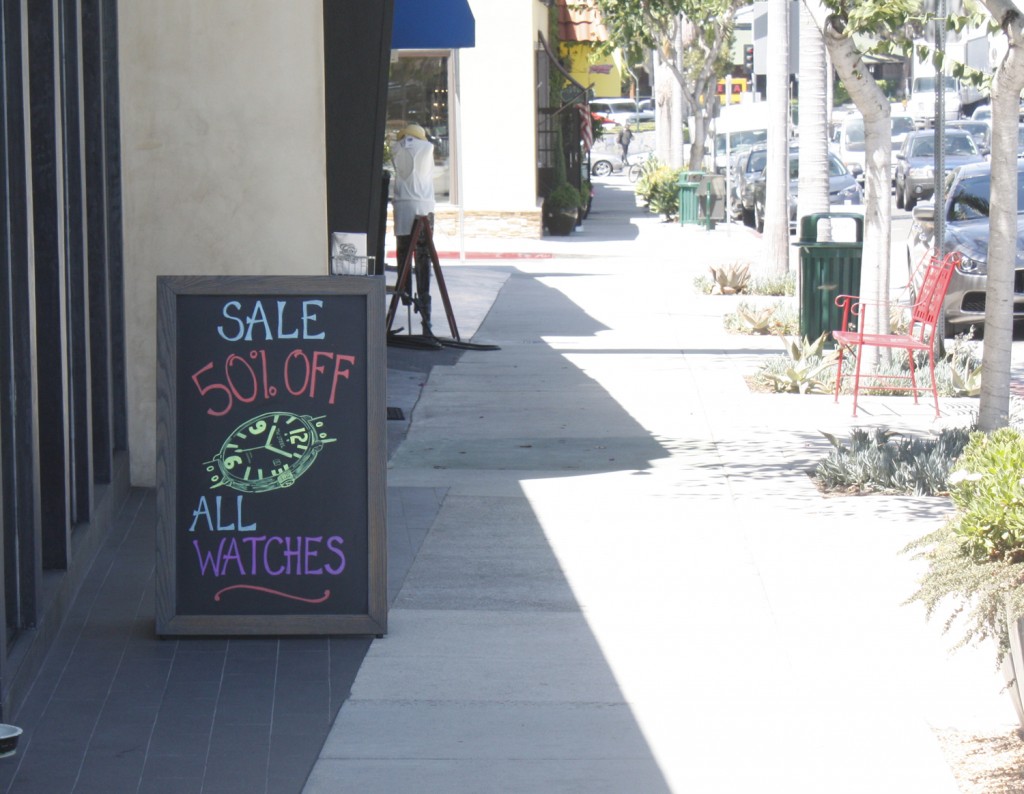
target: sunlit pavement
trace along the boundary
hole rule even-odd
[[[729,225],[710,231],[661,222],[636,206],[627,179],[601,179],[591,217],[570,238],[536,241],[468,240],[464,259],[445,259],[457,318],[464,289],[473,293],[472,339],[501,350],[469,350],[431,371],[389,466],[389,489],[427,490],[439,500],[436,514],[395,597],[387,638],[374,642],[306,787],[307,792],[484,791],[873,792],[936,794],[958,790],[934,735],[938,727],[1008,731],[1015,719],[987,649],[947,653],[953,641],[904,601],[913,591],[920,565],[899,553],[906,543],[937,527],[948,507],[946,500],[904,497],[825,498],[806,473],[829,447],[822,431],[842,436],[855,426],[880,426],[921,434],[971,421],[974,400],[943,400],[943,419],[908,397],[866,397],[857,420],[846,397],[755,394],[743,381],[765,357],[781,351],[779,339],[726,334],[720,321],[735,299],[697,295],[691,284],[711,264],[764,261],[758,235]]]

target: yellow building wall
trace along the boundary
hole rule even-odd
[[[593,63],[591,61],[592,45],[588,43],[560,44],[560,56],[570,64],[570,75],[584,87],[592,87],[592,97],[617,97],[622,95],[622,75],[610,57],[604,57]]]

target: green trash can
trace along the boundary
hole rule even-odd
[[[682,171],[678,177],[679,195],[679,215],[680,225],[694,224],[698,226],[701,222],[699,213],[698,190],[701,184],[702,172],[688,171]]]
[[[799,246],[800,256],[800,292],[799,325],[801,336],[813,341],[823,334],[838,329],[842,319],[842,310],[834,304],[836,297],[844,294],[859,295],[863,244],[863,216],[855,213],[816,213],[801,218]],[[855,241],[839,242],[818,242],[818,227],[820,220],[853,219],[855,226]],[[834,346],[834,341],[829,339],[830,346]],[[837,227],[833,224],[833,234]]]

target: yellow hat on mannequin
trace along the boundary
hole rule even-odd
[[[408,136],[414,137],[424,141],[427,139],[425,131],[419,124],[409,124],[398,134],[397,139],[401,140]]]

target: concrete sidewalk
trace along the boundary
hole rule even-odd
[[[694,294],[692,280],[714,262],[760,261],[760,238],[739,227],[704,230],[664,223],[634,207],[630,184],[614,177],[599,185],[594,210],[581,232],[561,241],[465,241],[468,254],[531,254],[519,259],[489,257],[443,264],[463,337],[500,346],[500,350],[468,350],[433,367],[420,394],[416,377],[393,370],[388,387],[400,390],[412,417],[389,462],[389,490],[432,494],[437,512],[402,582],[395,584],[388,636],[372,644],[304,790],[308,792],[736,792],[937,794],[959,791],[934,732],[947,727],[1000,732],[1016,721],[989,652],[947,653],[952,641],[916,607],[902,606],[921,568],[898,551],[939,524],[948,507],[946,500],[906,497],[824,498],[806,472],[828,449],[821,431],[844,435],[856,424],[921,432],[972,420],[973,402],[945,399],[942,421],[907,397],[864,399],[860,419],[851,420],[849,399],[752,393],[743,382],[763,357],[780,351],[777,339],[726,335],[720,321],[731,300]]]

